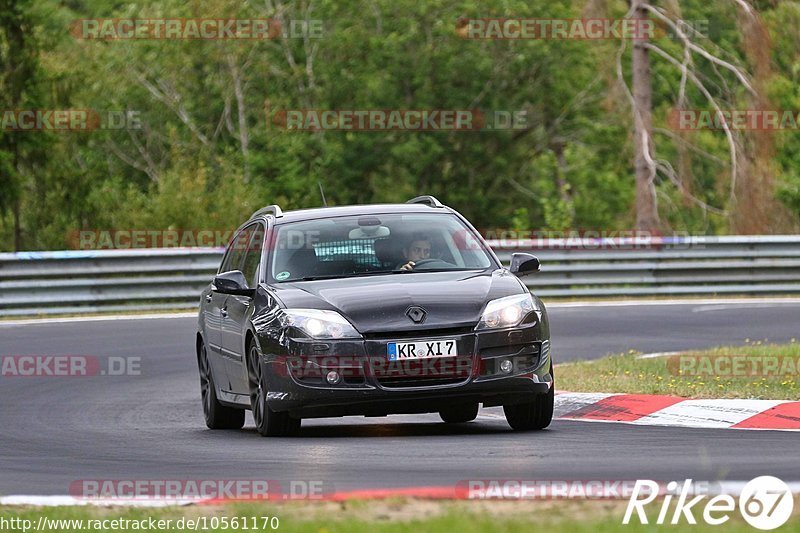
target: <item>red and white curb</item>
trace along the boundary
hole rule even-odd
[[[720,428],[762,430],[800,431],[800,402],[780,400],[718,399],[688,399],[672,396],[633,394],[587,393],[563,392],[556,395],[555,417],[564,420],[615,422],[652,426],[668,426],[698,428]]]

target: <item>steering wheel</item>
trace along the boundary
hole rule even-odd
[[[425,265],[429,265],[437,264],[441,265],[452,266],[452,264],[437,258],[427,258],[429,259],[424,259],[415,262],[413,269],[416,270],[421,266]],[[424,270],[426,269],[421,269]]]

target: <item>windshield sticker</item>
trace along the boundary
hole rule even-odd
[[[283,272],[278,273],[275,277],[276,280],[281,281],[289,278],[290,276],[290,272],[286,271],[281,271]]]

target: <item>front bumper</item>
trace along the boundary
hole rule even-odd
[[[553,384],[549,347],[549,332],[546,325],[536,324],[495,331],[401,332],[369,335],[367,339],[332,341],[284,338],[278,345],[262,341],[262,369],[267,377],[268,403],[273,411],[289,411],[292,415],[303,418],[357,415],[380,416],[391,414],[436,412],[449,405],[472,402],[487,406],[506,405],[530,400],[531,395],[547,393]],[[412,361],[393,365],[387,358],[387,342],[455,339],[458,357]],[[332,385],[325,379],[329,371],[339,372],[340,381]],[[502,371],[500,361],[511,360],[511,371]]]

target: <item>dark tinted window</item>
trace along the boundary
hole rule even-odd
[[[265,230],[263,224],[257,224],[257,228],[252,228],[250,232],[252,235],[248,245],[246,255],[241,269],[250,287],[256,287],[258,283],[258,265],[259,267],[263,247]]]
[[[270,247],[271,259],[270,279],[280,282],[332,276],[342,277],[391,273],[399,269],[410,260],[415,261],[414,271],[487,269],[493,264],[481,240],[454,215],[447,213],[408,213],[404,214],[373,214],[319,219],[276,225],[276,244]],[[414,255],[414,248],[427,248],[424,260]]]
[[[242,269],[242,263],[248,247],[255,226],[251,225],[236,234],[229,245],[220,268],[220,273],[225,272]]]

